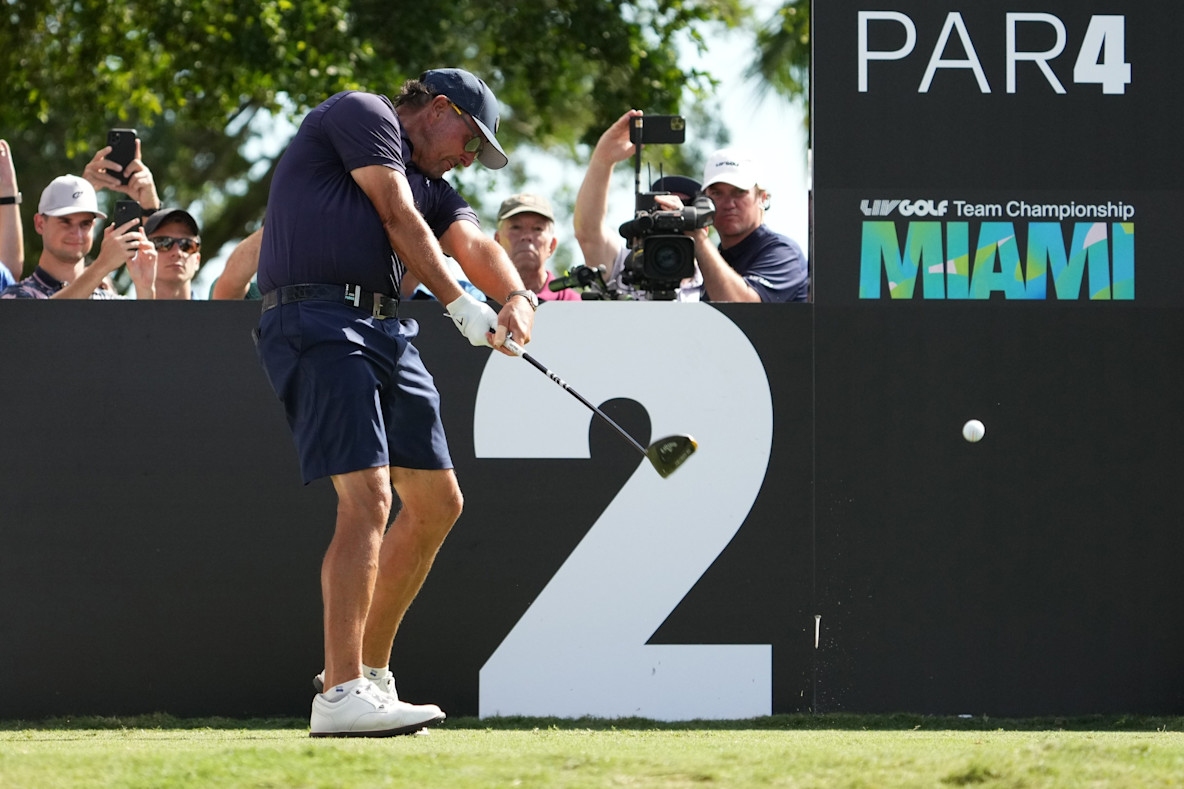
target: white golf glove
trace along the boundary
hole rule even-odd
[[[467,293],[463,292],[461,296],[446,306],[447,311],[461,333],[475,346],[492,347],[486,334],[497,330],[497,314],[485,303],[477,300]]]

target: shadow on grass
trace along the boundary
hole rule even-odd
[[[798,713],[741,720],[703,720],[668,722],[641,718],[559,718],[511,717],[487,718],[465,717],[448,719],[441,728],[469,730],[529,730],[540,729],[597,731],[620,730],[660,731],[713,730],[793,730],[900,731],[914,730],[987,731],[1184,731],[1184,716],[1091,715],[1058,717],[1016,718],[934,716],[908,713],[872,715],[845,713],[812,714]],[[303,718],[181,718],[158,713],[150,715],[115,717],[86,716],[50,718],[38,721],[0,721],[0,731],[37,730],[231,730],[255,731],[268,730],[308,730],[308,720]]]

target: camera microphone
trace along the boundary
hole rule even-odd
[[[641,214],[635,218],[624,222],[619,228],[619,232],[622,237],[628,240],[650,233],[655,227],[655,220],[650,214]]]
[[[548,285],[548,289],[552,292],[558,292],[569,288],[584,287],[590,284],[604,274],[604,267],[589,268],[581,265],[572,268],[566,276],[553,279]]]

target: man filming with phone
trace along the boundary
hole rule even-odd
[[[796,243],[764,226],[764,213],[769,203],[769,193],[757,183],[755,162],[737,150],[723,149],[710,156],[702,183],[681,176],[667,176],[652,184],[652,191],[672,193],[653,198],[662,209],[678,210],[689,204],[700,189],[715,205],[713,224],[721,240],[718,247],[711,242],[709,226],[683,231],[694,240],[695,278],[684,280],[675,295],[678,301],[705,300],[720,302],[768,302],[807,301],[810,285],[805,257]],[[629,132],[635,119],[645,116],[640,110],[630,110],[605,131],[596,146],[576,200],[574,219],[575,232],[588,266],[605,265],[618,284],[627,253],[617,233],[606,225],[607,197],[612,167],[634,155],[637,147]],[[648,298],[643,291],[632,298]]]
[[[608,195],[612,171],[617,164],[633,156],[636,149],[629,133],[633,119],[644,115],[640,110],[629,110],[602,134],[592,153],[590,162],[578,192],[573,215],[573,228],[588,268],[604,267],[606,283],[614,293],[636,300],[649,300],[652,294],[643,289],[634,288],[622,281],[627,257],[631,252],[618,231],[607,223]],[[692,179],[681,176],[666,176],[651,184],[652,191],[671,193],[657,196],[654,201],[663,209],[676,210],[690,204],[699,189],[699,184]],[[696,265],[695,275],[682,281],[676,292],[676,301],[700,301],[703,288],[703,278]]]
[[[158,254],[139,225],[139,220],[131,220],[120,225],[110,224],[105,228],[98,258],[88,266],[85,260],[93,244],[93,233],[97,219],[106,219],[106,214],[98,210],[95,191],[87,180],[72,174],[55,178],[42,193],[34,220],[35,231],[42,237],[43,248],[36,268],[30,276],[5,290],[0,297],[6,299],[116,299],[121,297],[107,286],[106,278],[126,262],[139,298],[153,298]]]

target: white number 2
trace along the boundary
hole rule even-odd
[[[746,718],[772,713],[772,645],[647,645],[647,641],[736,534],[761,489],[772,445],[772,406],[768,380],[759,357],[739,327],[706,303],[550,303],[539,310],[529,351],[595,404],[617,397],[633,398],[648,409],[653,437],[688,432],[699,442],[699,451],[665,480],[644,460],[480,671],[479,707],[480,715],[646,717],[663,720]],[[525,361],[493,353],[479,383],[474,418],[474,443],[477,457],[588,458],[589,411]]]
[[[1074,67],[1074,82],[1082,84],[1101,84],[1103,94],[1125,94],[1125,86],[1131,82],[1131,65],[1125,61],[1125,17],[1120,15],[1096,15],[1091,18]]]

